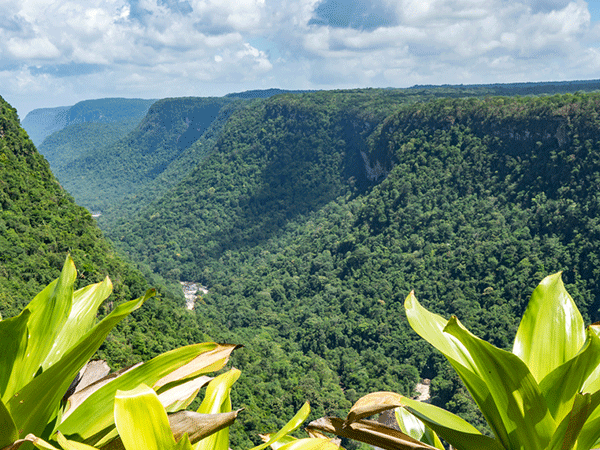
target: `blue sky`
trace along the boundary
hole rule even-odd
[[[600,1],[563,0],[135,0],[0,0],[0,95],[18,109],[21,117],[34,108],[70,105],[85,99],[112,97],[160,98],[178,96],[220,96],[230,92],[274,87],[288,89],[329,89],[363,87],[407,87],[417,84],[460,84],[587,79],[600,79]]]

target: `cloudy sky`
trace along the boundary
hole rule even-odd
[[[230,92],[275,87],[289,89],[323,89],[365,87],[407,87],[417,84],[458,84],[589,79],[600,79],[600,6],[598,1],[566,0],[143,0],[0,0],[0,95],[17,108],[22,119],[33,108],[71,105],[83,99],[110,97],[162,98],[172,96],[220,96]]]

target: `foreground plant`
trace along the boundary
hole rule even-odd
[[[156,393],[163,408],[172,413],[187,407],[210,378],[201,375],[222,368],[236,346],[211,343],[195,344],[168,352],[142,364],[96,379],[90,384],[76,386],[74,393],[64,400],[69,387],[115,325],[156,293],[150,289],[143,297],[120,305],[101,321],[95,324],[98,306],[111,294],[112,285],[109,279],[76,291],[73,287],[77,273],[72,259],[68,256],[60,277],[38,294],[18,316],[0,322],[0,449],[12,449],[38,438],[46,441],[65,437],[101,448],[110,444],[117,436],[114,420],[114,404],[117,391],[130,390],[144,383]],[[215,422],[212,430],[198,417],[184,413],[170,416],[171,427],[182,429],[181,434],[204,427],[206,433],[198,439],[223,426]]]
[[[495,437],[487,437],[462,419],[443,409],[388,392],[370,394],[360,399],[351,409],[347,419],[323,418],[311,423],[309,427],[371,443],[375,438],[379,447],[390,449],[441,449],[441,444],[431,435],[436,433],[458,450],[588,450],[600,446],[600,326],[596,324],[585,327],[582,316],[564,286],[559,273],[546,277],[534,291],[517,332],[512,352],[501,350],[473,335],[454,317],[447,320],[422,308],[412,292],[406,299],[405,307],[410,326],[445,356],[461,378],[481,410]],[[400,406],[421,420],[424,432],[414,438],[407,432],[401,432],[364,419],[369,416]],[[409,418],[399,413],[398,418],[405,431]]]

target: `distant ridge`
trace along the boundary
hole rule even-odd
[[[475,88],[484,89],[494,89],[497,95],[513,94],[519,94],[521,90],[523,94],[545,94],[571,92],[579,90],[586,91],[593,91],[600,90],[600,78],[593,80],[550,81],[544,82],[526,82],[504,83],[476,84],[453,84],[433,85],[429,84],[425,85],[415,85],[407,89],[456,88],[462,88],[471,89]]]
[[[235,93],[226,94],[225,97],[234,98],[250,99],[259,98],[267,98],[271,97],[275,95],[284,94],[298,94],[316,92],[315,90],[286,90],[274,88],[269,89],[261,90],[252,90]]]
[[[22,123],[22,127],[26,130],[34,144],[39,147],[46,137],[71,125],[83,123],[110,123],[121,122],[125,120],[141,120],[155,100],[151,99],[104,98],[104,99],[85,100],[77,103],[75,105],[52,108],[35,109],[28,113]]]

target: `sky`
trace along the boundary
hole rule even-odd
[[[219,96],[251,89],[333,89],[363,87],[408,87],[418,84],[469,84],[600,79],[600,1],[538,0],[56,0],[0,0],[0,95],[17,109],[22,120],[31,109],[72,105],[81,100],[110,97],[155,98],[190,96]]]

